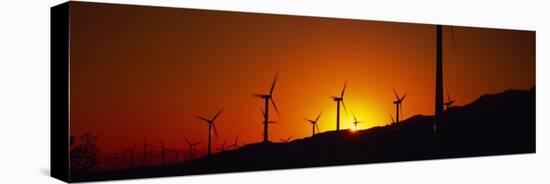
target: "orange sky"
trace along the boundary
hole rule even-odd
[[[282,114],[279,119],[272,110],[269,119],[281,122],[270,127],[270,140],[274,141],[291,136],[297,139],[311,135],[311,126],[304,118],[313,118],[321,111],[325,111],[319,122],[320,131],[334,130],[336,105],[328,96],[339,94],[346,78],[349,82],[345,98],[348,113],[354,112],[364,124],[358,125],[363,128],[386,124],[390,121],[388,113],[395,114],[392,88],[408,95],[402,105],[405,118],[418,114],[433,114],[435,86],[435,26],[428,25],[258,14],[164,8],[72,3],[71,7],[70,28],[71,134],[76,135],[87,132],[100,134],[99,147],[104,152],[118,151],[129,148],[133,143],[142,144],[144,134],[158,148],[161,140],[169,147],[185,148],[184,137],[207,144],[207,124],[195,119],[196,115],[211,116],[222,108],[226,109],[217,122],[220,137],[213,142],[216,149],[225,140],[232,142],[238,134],[243,142],[261,142],[263,128],[260,108],[264,105],[262,99],[251,97],[252,93],[266,93],[275,74],[279,73],[279,80],[273,95]],[[443,33],[444,49],[444,86],[460,106],[468,103],[485,93],[499,92],[508,88],[527,89],[535,85],[535,32],[523,31],[454,27],[456,51],[453,46],[449,27],[445,27]],[[352,115],[342,115],[341,126],[345,129],[352,127]]]

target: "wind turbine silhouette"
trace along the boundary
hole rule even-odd
[[[318,133],[319,131],[319,129],[317,123],[322,113],[323,112],[319,113],[315,120],[311,120],[306,118],[305,120],[311,123],[312,125],[312,136],[315,136],[316,133],[315,132],[316,128]]]
[[[144,137],[144,142],[143,147],[144,151],[143,149],[142,161],[143,163],[141,164],[145,165],[147,159],[152,157],[152,148],[153,146],[147,143],[147,140],[145,136]]]
[[[292,136],[290,136],[286,139],[279,139],[284,143],[288,143],[292,138]]]
[[[225,151],[225,147],[226,141],[225,139],[222,145],[218,150],[220,152],[224,152]]]
[[[229,148],[235,150],[239,148],[238,142],[239,136],[237,136],[234,143],[233,144],[229,146]]]
[[[347,81],[346,81],[343,88],[340,96],[339,97],[333,96],[332,97],[333,101],[336,101],[337,105],[337,115],[336,120],[337,118],[336,125],[336,131],[339,131],[340,127],[340,104],[341,102],[345,112],[347,112],[344,101],[344,95],[347,84]]]
[[[395,126],[395,121],[392,115],[391,114],[390,112],[389,115],[391,119],[390,125],[391,127]]]
[[[354,113],[352,113],[354,120],[354,122],[353,122],[355,130],[357,130],[357,126],[359,123],[363,123],[362,122],[357,120],[356,115],[355,117]]]
[[[193,159],[194,159],[194,149],[193,151],[194,146],[201,144],[199,143],[201,142],[197,142],[193,143],[189,141],[189,140],[185,138],[186,143],[189,145],[188,152],[188,154],[186,158]]]
[[[212,127],[213,129],[216,137],[217,139],[218,135],[216,127],[214,123],[215,121],[219,116],[222,113],[223,109],[221,109],[212,119],[208,119],[200,116],[195,117],[197,118],[204,121],[208,124],[208,147],[207,156],[211,156],[211,139]]]
[[[395,122],[396,124],[399,123],[399,116],[402,111],[402,106],[401,104],[405,98],[407,94],[405,94],[401,97],[400,98],[394,88],[394,90],[393,91],[396,98],[396,100],[392,102],[396,105],[396,122]]]
[[[170,150],[165,148],[164,144],[162,143],[164,142],[160,142],[161,146],[161,150],[160,154],[161,160],[161,165],[164,165],[165,164],[166,152],[172,151]]]
[[[452,106],[455,101],[451,99],[450,95],[449,94],[448,90],[447,89],[447,93],[448,101],[443,105],[445,105],[447,110],[449,110]]]
[[[265,111],[263,112],[264,116],[264,126],[263,139],[263,143],[267,143],[269,142],[268,137],[268,130],[269,118],[268,113],[269,115],[269,102],[270,100],[278,116],[280,116],[279,113],[278,109],[274,100],[273,99],[273,93],[277,79],[278,75],[276,75],[272,83],[270,90],[268,94],[254,94],[253,96],[264,99],[265,101]]]
[[[134,157],[136,154],[135,147],[136,149],[136,144],[134,143],[131,149],[126,150],[123,154],[123,155],[127,154],[131,154],[130,155],[128,166],[128,167],[132,167],[134,162]]]

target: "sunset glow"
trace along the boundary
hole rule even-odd
[[[321,132],[331,131],[336,129],[336,103],[330,96],[339,95],[345,82],[348,82],[344,99],[346,110],[340,109],[340,128],[353,131],[388,125],[391,121],[388,114],[395,115],[393,88],[401,95],[406,93],[407,97],[403,102],[401,120],[417,114],[434,114],[435,27],[430,25],[287,16],[222,12],[200,13],[196,10],[177,11],[168,9],[105,5],[98,7],[92,4],[76,4],[72,7],[70,71],[71,85],[70,107],[71,135],[77,135],[87,132],[100,135],[98,142],[102,152],[111,153],[127,149],[134,144],[141,145],[145,138],[158,149],[161,141],[169,148],[187,148],[184,138],[202,143],[197,148],[203,150],[207,142],[208,125],[195,116],[210,117],[221,109],[225,109],[215,122],[219,137],[211,140],[216,151],[226,141],[226,146],[239,136],[239,143],[256,143],[262,141],[264,101],[251,95],[268,92],[274,76],[278,73],[278,81],[272,95],[281,116],[270,106],[268,120],[277,122],[269,125],[270,140],[276,142],[291,135],[293,140],[311,136],[312,125],[303,118],[313,118],[322,112],[318,125]],[[535,34],[530,32],[459,27],[454,27],[456,49],[451,42],[450,30],[447,26],[444,30],[444,88],[450,92],[458,106],[470,103],[483,94],[498,92],[507,89],[529,89],[535,85]],[[351,112],[362,122],[355,129]]]

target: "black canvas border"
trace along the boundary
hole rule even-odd
[[[70,1],[51,8],[51,15],[50,19],[51,23],[51,102],[51,148],[50,152],[51,156],[51,176],[60,180],[67,182],[71,182],[70,171],[69,137],[70,123],[69,115],[70,101],[69,85],[70,79],[70,8]],[[302,168],[310,168],[332,166],[343,166],[361,164],[368,164],[366,163],[347,163],[345,164],[335,164],[312,166],[289,167],[283,168],[273,168],[253,170],[247,170],[226,172],[220,171],[214,171],[210,173],[199,173],[199,174],[228,173],[257,171]],[[147,176],[126,178],[114,178],[108,179],[98,178],[85,181],[104,181],[122,179],[136,179],[162,177],[177,176],[196,175],[198,174],[182,174],[180,175]],[[430,160],[441,159],[436,157],[428,159],[421,159],[394,161],[393,162]],[[536,137],[533,133],[533,147],[536,148]],[[106,5],[127,5],[123,4],[96,3]],[[449,157],[443,159],[462,158],[470,158],[468,157]],[[422,24],[420,23],[398,22],[409,24]],[[81,182],[76,176],[74,182]],[[536,153],[536,149],[530,152],[525,153]],[[205,10],[208,11],[224,11],[222,10]],[[390,163],[393,161],[387,161],[382,163]],[[266,14],[264,13],[252,13],[255,14]],[[301,16],[299,15],[287,15],[290,16]],[[327,18],[325,17],[313,17],[316,18]],[[170,7],[159,7],[162,8],[172,8]],[[236,12],[239,13],[249,13],[247,12]],[[522,153],[512,153],[516,155]],[[131,6],[140,6],[138,5],[128,5]],[[156,7],[154,6],[144,6],[147,7]],[[278,14],[268,14],[271,15],[280,15]],[[498,154],[501,155],[510,155],[508,154]],[[84,2],[75,2],[79,4]],[[384,23],[389,21],[380,21]],[[185,8],[176,8],[179,9],[187,9]],[[341,19],[339,18],[330,18],[333,19]],[[485,29],[493,29],[491,28],[482,28]],[[533,114],[537,113],[534,110]]]
[[[50,92],[50,114],[50,158],[51,176],[58,179],[66,182],[70,182],[69,163],[69,2],[67,2],[50,8],[50,14],[50,60],[50,83],[51,87]]]

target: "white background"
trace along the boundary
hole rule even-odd
[[[549,69],[548,63],[550,51],[549,28],[550,7],[542,0],[492,0],[488,1],[464,0],[445,1],[441,0],[379,0],[371,2],[365,0],[359,1],[337,0],[326,1],[312,0],[196,0],[192,1],[174,0],[127,0],[121,1],[103,0],[108,2],[179,7],[318,16],[424,23],[430,23],[515,29],[536,30],[537,58],[537,153],[520,155],[470,158],[332,167],[322,168],[224,174],[117,181],[113,183],[278,183],[440,183],[550,183],[550,151],[548,118],[544,116],[548,112],[542,105],[549,104],[548,89]],[[64,2],[58,0],[16,1],[10,2],[6,0],[1,2],[0,11],[0,169],[0,183],[63,183],[49,176],[49,84],[49,49],[49,7]]]

